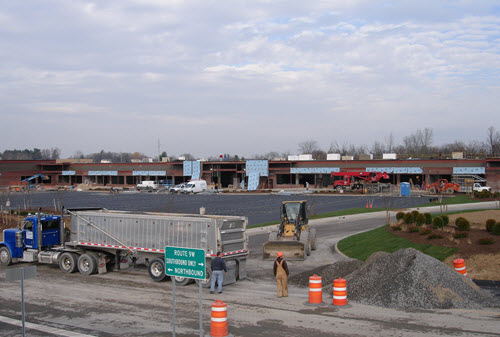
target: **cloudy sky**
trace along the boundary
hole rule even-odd
[[[415,1],[333,0],[283,1],[275,0],[232,1],[129,0],[88,2],[75,0],[5,1],[0,7],[0,150],[60,147],[64,158],[82,150],[86,154],[102,150],[134,152],[157,155],[159,140],[163,151],[172,154],[190,153],[205,157],[226,153],[250,156],[271,151],[298,153],[298,142],[315,139],[325,151],[332,142],[370,145],[376,140],[383,141],[391,132],[398,144],[406,134],[425,128],[433,128],[435,145],[461,140],[485,140],[488,126],[500,129],[500,5],[497,0]]]

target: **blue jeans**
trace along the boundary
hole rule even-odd
[[[213,272],[212,270],[211,282],[211,286],[210,290],[213,292],[215,288],[215,283],[217,280],[218,287],[218,291],[219,293],[222,292],[223,274],[223,270],[214,270]]]

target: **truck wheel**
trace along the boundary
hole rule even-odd
[[[179,286],[184,286],[190,284],[192,281],[192,279],[184,277],[174,276],[175,284]]]
[[[0,264],[6,266],[10,265],[12,263],[12,259],[10,251],[6,246],[4,246],[0,248]]]
[[[310,231],[311,249],[312,250],[316,250],[317,248],[317,237],[316,228],[312,228]]]
[[[158,258],[155,258],[149,262],[148,270],[149,274],[153,281],[157,282],[161,282],[165,280],[166,280],[167,276],[165,273],[165,265],[163,260]]]
[[[59,266],[61,271],[68,274],[73,273],[77,270],[78,266],[78,258],[76,254],[74,253],[66,252],[61,255],[61,256],[59,260]]]
[[[211,277],[212,273],[210,268],[207,266],[211,265],[211,260],[207,260],[206,265],[206,278],[203,280],[196,280],[196,282],[198,285],[201,281],[202,287],[203,288],[209,288],[211,285]]]
[[[342,186],[339,185],[335,187],[335,189],[338,193],[339,192],[343,189]]]
[[[86,275],[90,275],[94,274],[97,270],[97,261],[93,255],[87,253],[81,255],[78,260],[78,269],[81,274]]]
[[[446,193],[450,195],[454,193],[454,192],[453,188],[449,187],[448,189],[447,187]]]

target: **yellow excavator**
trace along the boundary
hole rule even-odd
[[[277,231],[273,231],[269,233],[269,240],[263,244],[263,259],[275,259],[278,252],[283,252],[285,259],[292,260],[303,260],[310,255],[311,251],[316,249],[316,228],[310,228],[308,221],[308,211],[306,201],[283,201],[281,209],[281,220]]]

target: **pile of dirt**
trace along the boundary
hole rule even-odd
[[[340,277],[344,278],[348,275],[362,266],[363,262],[357,259],[346,258],[346,259],[342,260],[335,263],[318,267],[306,272],[291,276],[288,281],[289,284],[305,287],[309,285],[309,277],[315,275],[322,277],[322,285],[324,286],[328,284],[332,285],[334,279]]]
[[[391,254],[382,252],[375,253],[361,265],[353,260],[339,263],[350,265],[356,269],[344,276],[339,274],[333,275],[327,274],[328,280],[323,281],[323,291],[332,294],[332,280],[339,277],[346,279],[347,285],[348,300],[364,304],[392,308],[446,309],[453,308],[469,308],[500,307],[499,301],[490,293],[481,289],[471,280],[463,276],[436,259],[411,248],[399,250]],[[304,278],[311,276],[313,271],[291,278],[294,284],[303,284]],[[342,270],[346,267],[338,267],[334,265],[321,267],[323,271]],[[296,283],[296,279],[300,281]]]

